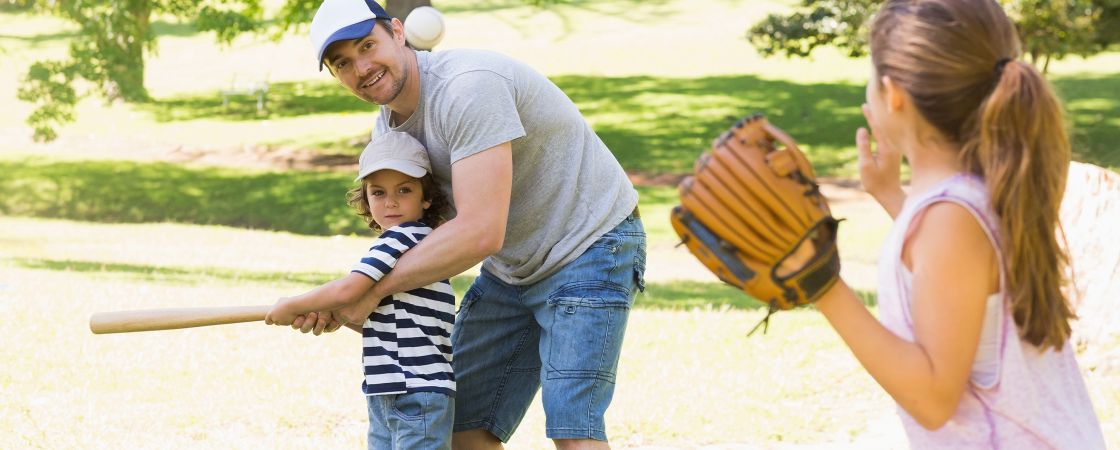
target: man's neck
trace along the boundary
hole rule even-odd
[[[390,126],[397,126],[407,121],[417,109],[420,96],[420,72],[418,66],[417,56],[415,51],[410,51],[406,53],[406,64],[405,69],[408,73],[405,85],[398,96],[391,102],[387,105],[391,113],[389,118]]]

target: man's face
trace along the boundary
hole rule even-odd
[[[400,22],[394,19],[392,23],[394,31],[392,34],[379,24],[375,25],[371,33],[363,38],[332,43],[324,54],[325,62],[340,83],[361,99],[374,104],[385,105],[396,99],[404,87],[409,75],[405,57],[405,49],[403,31],[400,27]]]

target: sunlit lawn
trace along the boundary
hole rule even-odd
[[[760,110],[800,141],[822,174],[848,176],[854,175],[854,129],[864,124],[859,109],[868,65],[825,48],[810,59],[765,59],[757,55],[742,36],[749,24],[790,1],[750,2],[742,0],[652,1],[619,0],[570,2],[541,10],[526,6],[519,0],[466,1],[446,0],[438,4],[447,12],[448,34],[440,49],[467,47],[492,49],[522,59],[550,76],[575,102],[628,171],[683,172],[712,138],[740,117]],[[291,31],[276,43],[262,36],[244,36],[229,47],[217,46],[209,34],[197,32],[171,18],[158,19],[153,28],[160,37],[158,53],[149,59],[146,83],[156,101],[145,105],[106,105],[93,98],[81,104],[77,122],[62,129],[60,143],[48,149],[34,147],[21,123],[31,107],[13,97],[24,67],[34,59],[62,56],[72,27],[53,19],[0,14],[1,63],[19,69],[0,72],[0,98],[12,105],[0,111],[1,151],[119,157],[140,148],[223,148],[247,146],[306,148],[327,153],[357,154],[372,125],[372,108],[349,95],[326,73],[317,72],[303,30]],[[1078,160],[1120,168],[1120,152],[1114,144],[1120,139],[1120,53],[1106,53],[1089,59],[1071,58],[1053,63],[1050,76],[1067,103]],[[251,99],[236,99],[225,109],[217,92],[234,80],[265,79],[271,82],[267,112],[258,114]]]
[[[0,419],[12,431],[0,435],[0,448],[85,448],[92,441],[105,448],[354,448],[360,446],[365,417],[359,392],[359,339],[350,332],[316,338],[256,323],[164,332],[93,336],[86,327],[91,312],[139,308],[272,303],[276,297],[301,292],[342,273],[368,240],[358,236],[318,237],[210,226],[163,224],[108,224],[0,217],[0,311],[11,327],[0,349],[0,386],[5,393]],[[630,324],[619,376],[619,389],[608,417],[612,439],[619,448],[649,445],[689,448],[705,444],[742,444],[744,449],[827,443],[846,448],[896,448],[901,443],[891,401],[860,368],[818,313],[807,309],[776,315],[767,334],[745,335],[764,313],[740,294],[715,282],[650,280],[648,293],[639,297]],[[1113,445],[1120,427],[1120,372],[1088,373],[1093,399]],[[533,406],[510,448],[547,448],[540,405]],[[652,252],[651,259],[691,258],[685,252]],[[469,273],[453,280],[460,295],[473,275]]]
[[[129,308],[270,303],[340,275],[367,243],[360,224],[342,203],[351,175],[333,171],[269,171],[150,162],[175,149],[299,148],[329,154],[356,155],[372,123],[372,108],[352,98],[312,64],[304,30],[277,41],[245,36],[228,49],[215,46],[211,37],[164,17],[155,22],[160,52],[149,60],[147,84],[156,100],[146,105],[106,105],[93,98],[79,105],[78,122],[62,129],[58,143],[33,145],[22,122],[31,106],[16,100],[14,91],[30,60],[62,56],[72,28],[50,18],[0,14],[0,65],[0,118],[0,312],[10,329],[0,341],[1,448],[361,448],[366,420],[359,388],[359,342],[353,332],[315,338],[257,324],[125,335],[92,336],[85,327],[90,312]],[[741,36],[751,22],[793,1],[699,0],[694,1],[580,0],[538,11],[518,0],[441,0],[449,30],[442,48],[475,47],[494,49],[525,61],[549,75],[573,100],[627,169],[653,174],[684,171],[715,136],[741,115],[761,110],[800,141],[822,174],[842,177],[854,174],[852,136],[862,121],[859,111],[867,62],[824,51],[810,60],[762,59]],[[639,187],[650,246],[649,291],[637,299],[621,364],[618,390],[607,420],[615,446],[775,448],[834,444],[846,448],[894,448],[902,445],[891,400],[874,384],[815,310],[788,311],[773,318],[768,334],[745,335],[764,313],[755,302],[710,278],[676,242],[665,217],[677,198],[672,186]],[[1066,101],[1078,159],[1120,168],[1120,52],[1054,63],[1051,78]],[[889,220],[872,205],[839,201],[832,208],[842,218],[841,246],[845,275],[873,305],[874,263]],[[1086,377],[1111,447],[1120,445],[1120,372],[1088,372]],[[223,109],[217,92],[233,78],[270,80],[269,110],[260,114],[244,98]],[[533,405],[510,449],[551,448],[544,438],[540,404]],[[452,280],[460,294],[474,275],[469,273]]]
[[[133,308],[271,303],[278,296],[298,293],[341,273],[367,241],[359,237],[308,237],[283,233],[171,224],[107,225],[35,219],[0,218],[0,268],[0,311],[16,328],[0,347],[0,383],[7,396],[0,408],[0,420],[15,430],[0,437],[0,447],[73,447],[94,440],[105,447],[302,448],[322,439],[322,449],[360,446],[364,419],[360,393],[359,340],[349,332],[318,339],[256,324],[137,334],[93,336],[85,326],[91,312]],[[610,413],[612,439],[621,446],[716,443],[845,442],[891,412],[886,396],[878,392],[816,313],[802,310],[775,318],[768,334],[747,338],[746,332],[764,313],[737,293],[716,283],[652,281],[633,315],[619,379],[620,389]],[[511,448],[543,448],[543,418],[536,404]],[[810,406],[818,411],[793,423],[788,419]],[[471,278],[469,274],[454,280],[460,294]]]

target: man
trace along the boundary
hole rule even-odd
[[[541,74],[521,63],[496,53],[474,50],[453,50],[434,53],[413,51],[406,43],[401,22],[388,16],[373,0],[327,0],[320,6],[310,30],[318,58],[343,85],[362,100],[382,106],[373,134],[398,131],[412,135],[428,149],[434,176],[453,205],[449,220],[401,258],[394,269],[366,295],[373,300],[454,276],[482,261],[482,272],[461,301],[453,333],[454,369],[458,385],[454,445],[461,449],[501,448],[516,429],[538,388],[542,388],[547,434],[559,448],[608,448],[603,416],[611,400],[627,317],[636,292],[644,289],[645,233],[637,212],[637,194],[619,164],[564,93]],[[364,301],[358,306],[332,312],[335,319],[360,324],[372,311]],[[320,332],[331,318],[325,313],[302,327]]]

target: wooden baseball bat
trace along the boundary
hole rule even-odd
[[[91,316],[89,324],[91,331],[95,334],[118,333],[175,329],[246,322],[263,321],[273,305],[255,305],[251,306],[179,308],[139,310],[96,313]]]

